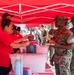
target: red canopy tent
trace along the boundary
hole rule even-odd
[[[22,0],[23,1],[19,0],[18,1],[14,0],[12,1],[4,0],[6,1],[2,0],[0,3],[1,3],[0,8],[0,17],[4,12],[8,12],[15,15],[13,19],[14,23],[22,23],[27,24],[27,27],[31,27],[41,24],[50,24],[48,23],[52,22],[56,15],[58,15],[65,16],[69,18],[69,17],[74,15],[74,1],[73,1],[67,0],[69,1],[65,0],[59,0],[61,1],[57,0],[55,1],[51,0],[53,1],[47,0],[41,0],[43,1],[39,0],[35,1],[37,0],[30,0],[32,1],[24,0],[26,1]],[[1,20],[1,16],[0,18]]]

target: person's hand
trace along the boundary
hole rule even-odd
[[[24,38],[25,39],[27,39],[29,35],[25,35]]]

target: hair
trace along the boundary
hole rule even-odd
[[[44,25],[41,25],[41,27],[44,27]]]
[[[13,34],[17,33],[17,26],[13,25],[12,31],[13,29]]]
[[[4,19],[6,20],[2,20],[1,25],[2,29],[3,29],[7,26],[9,26],[12,21],[9,19]]]
[[[64,16],[56,16],[55,19],[55,21],[62,20],[62,21],[66,19]]]
[[[21,29],[20,27],[17,27],[17,28],[18,33]]]
[[[16,30],[17,28],[17,26],[13,25],[13,30]]]
[[[66,17],[62,16],[56,16],[55,19],[55,21],[58,21],[56,22],[61,21],[62,26],[63,25],[67,25],[68,23],[68,19]]]
[[[3,20],[7,19],[7,17],[2,17],[2,21]]]
[[[65,25],[69,24],[68,23],[68,18],[66,18],[65,21]]]

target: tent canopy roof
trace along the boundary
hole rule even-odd
[[[0,5],[10,5],[17,4],[21,3],[22,4],[35,5],[50,5],[54,4],[61,3],[74,4],[74,0],[1,0],[0,3]]]
[[[22,3],[21,0],[15,1],[16,0],[10,1],[6,0],[4,1],[6,2],[2,2],[5,0],[3,0],[0,2],[1,3],[0,8],[0,16],[2,16],[3,13],[6,12],[13,14],[14,14],[13,21],[16,23],[24,23],[30,25],[31,24],[32,25],[33,23],[33,27],[35,25],[41,24],[45,24],[43,23],[47,24],[53,21],[56,15],[58,15],[65,16],[69,18],[70,16],[74,16],[74,3],[73,5],[74,2],[70,0],[66,1],[68,0],[61,0],[63,1],[59,0],[61,1],[57,0],[55,1],[51,0],[53,1],[49,0],[29,0],[31,1],[25,0],[26,1],[22,0]],[[0,18],[1,20],[1,17]]]

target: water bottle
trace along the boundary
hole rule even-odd
[[[15,75],[23,75],[23,64],[22,57],[18,55],[17,54],[15,61]]]

